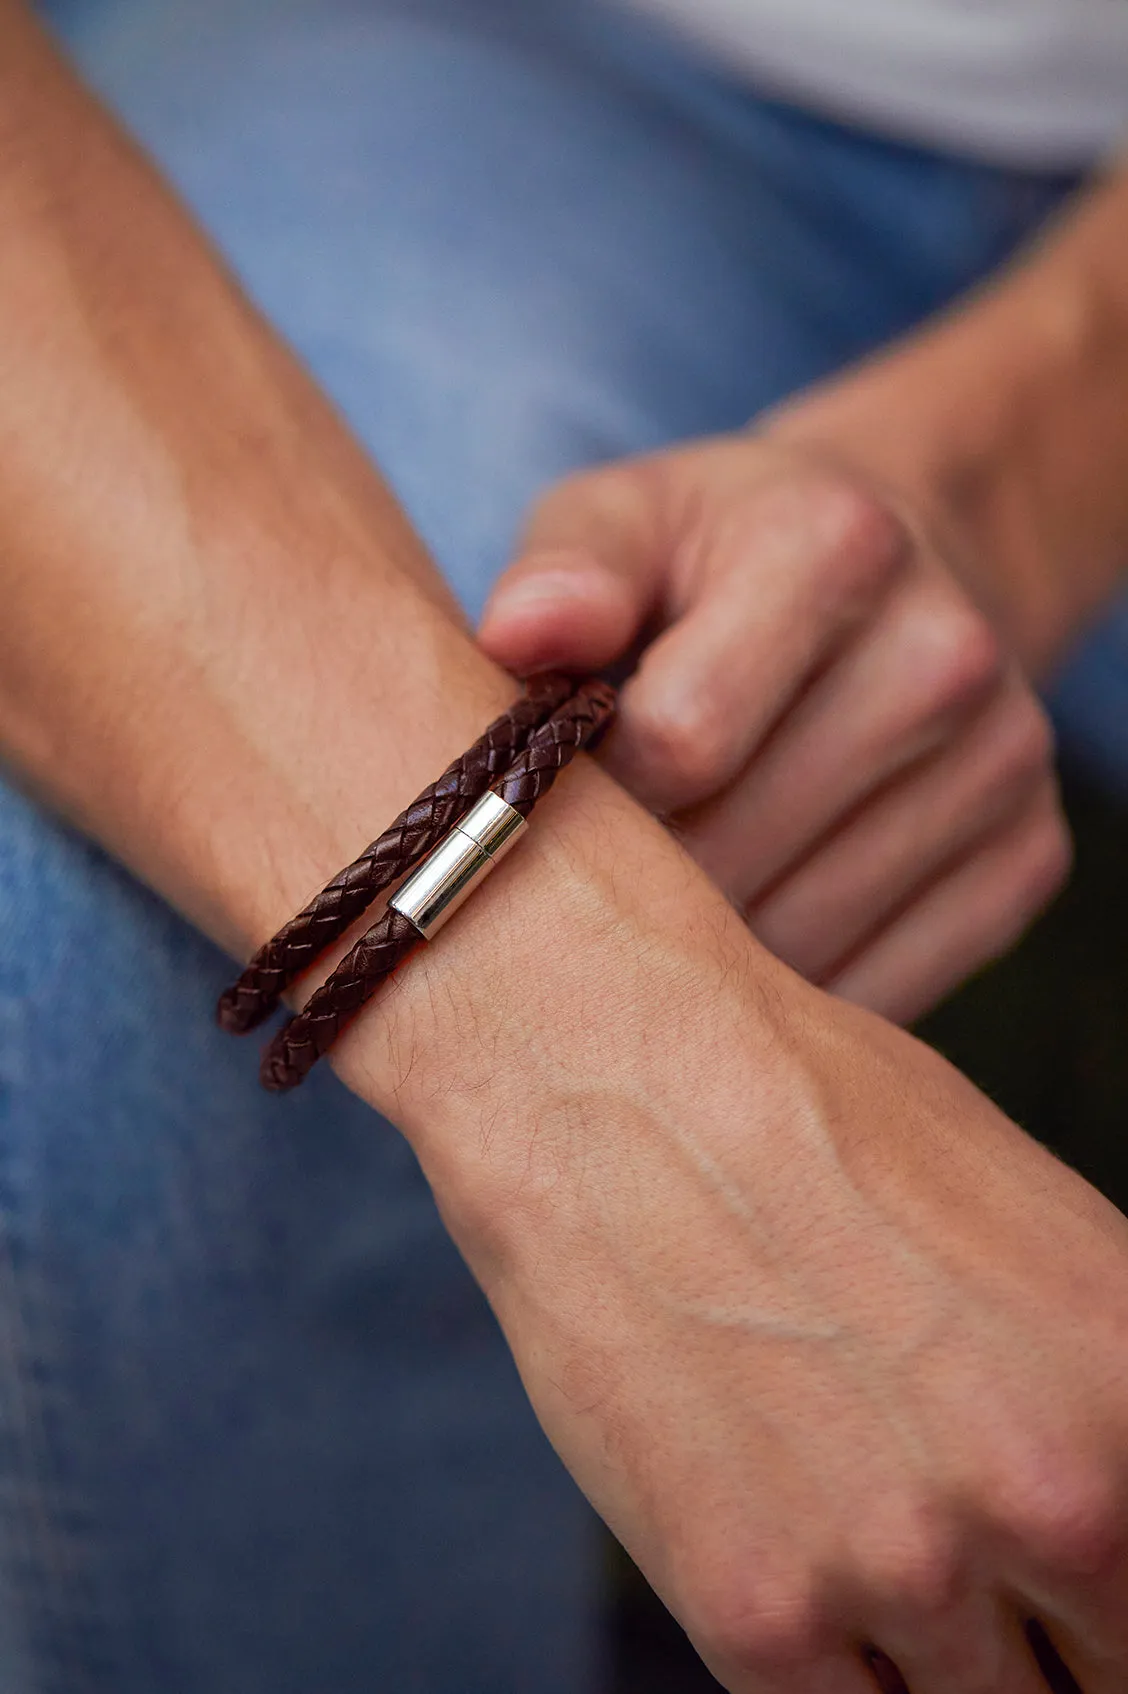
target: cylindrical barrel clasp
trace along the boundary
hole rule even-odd
[[[527,826],[527,819],[491,789],[485,793],[456,827],[458,831],[475,841],[496,861],[503,857]]]
[[[407,918],[427,940],[432,938],[511,848],[528,825],[525,818],[490,790],[414,871],[389,900],[389,906]]]

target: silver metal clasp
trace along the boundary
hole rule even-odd
[[[527,819],[490,790],[414,871],[389,900],[389,906],[408,919],[426,939],[432,938],[514,845],[527,826]]]

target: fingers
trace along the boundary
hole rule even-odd
[[[597,671],[610,666],[633,646],[651,610],[652,583],[647,578],[617,568],[604,557],[580,550],[559,549],[526,555],[500,578],[487,605],[478,633],[481,646],[493,659],[518,676],[545,669]]]
[[[696,544],[707,550],[709,585],[651,645],[622,694],[619,727],[608,749],[611,771],[649,808],[663,815],[697,805],[725,788],[738,774],[812,678],[890,587],[904,559],[904,538],[892,518],[853,489],[823,489],[805,505],[796,506],[796,489],[785,484],[731,505]]]
[[[790,1646],[765,1639],[762,1643],[737,1641],[719,1648],[695,1642],[704,1662],[729,1694],[880,1694],[904,1694],[904,1684],[894,1680],[887,1670],[885,1681],[862,1653],[852,1654],[848,1649],[802,1656],[802,1662],[792,1662],[793,1654]]]
[[[653,474],[642,461],[567,480],[542,500],[529,523],[518,560],[497,580],[478,630],[480,644],[497,661],[520,675],[540,668],[597,669],[611,664],[629,649],[664,594],[664,568],[669,547],[662,503],[656,496]]]
[[[1048,783],[1012,823],[951,874],[922,894],[913,907],[824,984],[831,992],[900,1023],[910,1022],[955,987],[972,969],[1005,951],[1064,880],[1070,861],[1070,845],[1058,810],[1055,790]]]
[[[766,947],[815,983],[907,907],[916,890],[928,888],[944,869],[949,871],[1013,818],[1049,780],[1051,737],[1045,716],[1016,677],[1001,688],[988,705],[940,755],[914,768],[853,814],[759,902],[746,908],[747,919]]]
[[[1069,1667],[1065,1655],[1048,1630],[1038,1620],[1027,1625],[1027,1638],[1045,1684],[1052,1694],[1105,1694],[1106,1686],[1110,1694],[1113,1687],[1122,1687],[1122,1680],[1116,1684],[1089,1681],[1083,1686]],[[1084,1659],[1074,1659],[1079,1666]]]
[[[791,1669],[764,1661],[750,1662],[745,1654],[734,1660],[702,1654],[703,1660],[717,1680],[731,1694],[880,1694],[904,1694],[904,1684],[892,1681],[882,1682],[860,1655],[854,1656],[845,1651],[799,1669]]]
[[[1001,650],[987,625],[944,575],[913,573],[902,582],[866,634],[806,694],[739,783],[713,803],[691,815],[684,830],[686,845],[707,871],[741,904],[746,904],[809,851],[841,819],[892,778],[951,741],[1004,683]]]
[[[738,458],[697,453],[620,466],[564,484],[543,503],[531,524],[523,558],[499,580],[478,633],[486,651],[511,668],[602,666],[623,655],[656,614],[665,625],[623,691],[618,726],[604,754],[614,773],[651,809],[664,813],[700,802],[734,777],[835,645],[870,613],[909,557],[905,531],[875,498],[825,470],[776,465],[753,475],[746,447]]]
[[[853,1645],[849,1624],[839,1608],[828,1604],[827,1581],[803,1551],[803,1536],[790,1546],[775,1545],[767,1558],[761,1532],[748,1542],[739,1535],[742,1510],[731,1515],[723,1508],[679,1548],[673,1586],[678,1598],[677,1615],[702,1659],[729,1694],[876,1694],[879,1686],[861,1648]],[[781,1512],[777,1501],[776,1537],[788,1537],[797,1502]]]
[[[1043,1632],[1038,1652],[1024,1631],[1019,1618],[1005,1603],[981,1592],[957,1604],[904,1596],[879,1623],[880,1647],[803,1656],[803,1663],[791,1663],[792,1645],[769,1639],[699,1645],[704,1661],[729,1694],[1049,1694],[1076,1694],[1067,1672],[1053,1679],[1053,1666],[1059,1663]],[[1081,1683],[1081,1694],[1111,1694],[1114,1686],[1123,1694],[1123,1684]]]
[[[1120,1654],[1114,1658],[1092,1647],[1064,1626],[1054,1623],[1046,1625],[1039,1622],[1029,1626],[1028,1637],[1045,1683],[1053,1694],[1123,1694],[1128,1684],[1128,1658]]]
[[[1115,1491],[1101,1487],[1059,1524],[1042,1525],[1035,1549],[1027,1548],[1022,1586],[1027,1612],[1036,1612],[1038,1621],[1027,1632],[1054,1694],[1074,1694],[1075,1686],[1085,1694],[1122,1694],[1128,1686],[1128,1542]],[[1068,1670],[1066,1676],[1056,1667],[1056,1659]]]
[[[686,845],[703,868],[743,907],[764,943],[813,980],[841,979],[842,991],[894,1016],[910,1017],[1013,938],[1053,888],[1067,860],[1050,784],[1051,744],[1044,716],[1016,674],[1008,674],[997,637],[947,569],[866,491],[827,469],[749,450],[746,442],[659,455],[575,478],[552,491],[533,516],[524,557],[501,579],[482,622],[482,645],[512,669],[600,667],[622,657],[657,620],[662,626],[621,693],[619,719],[602,755],[611,772],[649,809],[676,818]],[[984,867],[967,881],[963,865],[983,847]],[[966,887],[969,902],[962,914],[947,907]]]
[[[1048,1616],[1030,1635],[1039,1663],[1051,1668],[1055,1656],[1084,1694],[1123,1694],[1128,1685],[1128,1654],[1123,1631],[1125,1611],[1128,1606],[1128,1585],[1122,1581],[1114,1601],[1116,1614],[1108,1612],[1088,1625],[1067,1623]],[[1062,1688],[1064,1694],[1074,1694],[1070,1682],[1059,1674],[1050,1686]],[[1118,1614],[1121,1628],[1110,1627],[1110,1619]]]
[[[898,1502],[878,1495],[853,1530],[851,1548],[855,1588],[854,1614],[863,1622],[870,1641],[892,1662],[911,1694],[1047,1694],[1020,1625],[1021,1620],[999,1591],[974,1537],[950,1510],[919,1502]]]
[[[1002,1604],[984,1595],[955,1606],[915,1608],[907,1623],[905,1613],[881,1627],[882,1649],[896,1667],[909,1694],[1047,1694],[1046,1684],[1016,1617],[1008,1614]]]

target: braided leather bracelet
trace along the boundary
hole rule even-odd
[[[386,912],[353,948],[301,1013],[286,1024],[264,1053],[260,1075],[265,1087],[277,1092],[297,1086],[367,1000],[422,939],[430,938],[517,840],[535,804],[577,752],[597,739],[610,723],[615,707],[614,690],[599,681],[587,682],[561,704],[561,696],[571,685],[554,678],[542,679],[398,819],[390,829],[258,953],[238,983],[221,998],[218,1017],[226,1029],[249,1030],[270,1010],[287,981],[307,966],[379,892],[419,858],[454,819],[455,827],[393,897]],[[487,785],[500,760],[523,742],[524,748],[490,789]],[[466,812],[476,788],[483,797]]]
[[[387,888],[419,861],[507,768],[535,730],[573,693],[574,681],[555,673],[530,680],[524,697],[500,717],[367,848],[255,954],[234,985],[221,995],[216,1014],[221,1027],[232,1034],[247,1034],[268,1018],[291,983],[314,963]]]

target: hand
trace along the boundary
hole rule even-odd
[[[1051,731],[1031,690],[936,540],[888,498],[814,453],[768,436],[717,440],[579,476],[550,492],[532,519],[520,559],[497,585],[479,634],[486,651],[511,668],[606,666],[645,646],[623,694],[621,724],[606,750],[608,767],[649,808],[669,818],[693,855],[734,901],[766,945],[810,979],[900,1021],[916,1016],[985,960],[1005,949],[1060,884],[1070,859],[1053,777]]]
[[[609,785],[590,784],[561,795],[561,839],[542,821],[505,878],[495,878],[390,1005],[377,1048],[414,1054],[394,1098],[452,1226],[500,1316],[537,1411],[560,1453],[732,1694],[875,1694],[861,1654],[868,1644],[890,1656],[913,1694],[1047,1694],[1021,1630],[1037,1617],[1087,1694],[1121,1694],[1128,1683],[1128,1222],[1012,1125],[934,1054],[866,1013],[831,1000],[765,958],[734,915],[667,851],[618,826],[626,818]],[[387,1086],[386,1059],[363,1057],[364,1029],[345,1062],[350,1081]],[[515,911],[527,919],[501,950],[490,939]],[[554,891],[549,937],[533,916],[546,890]]]

